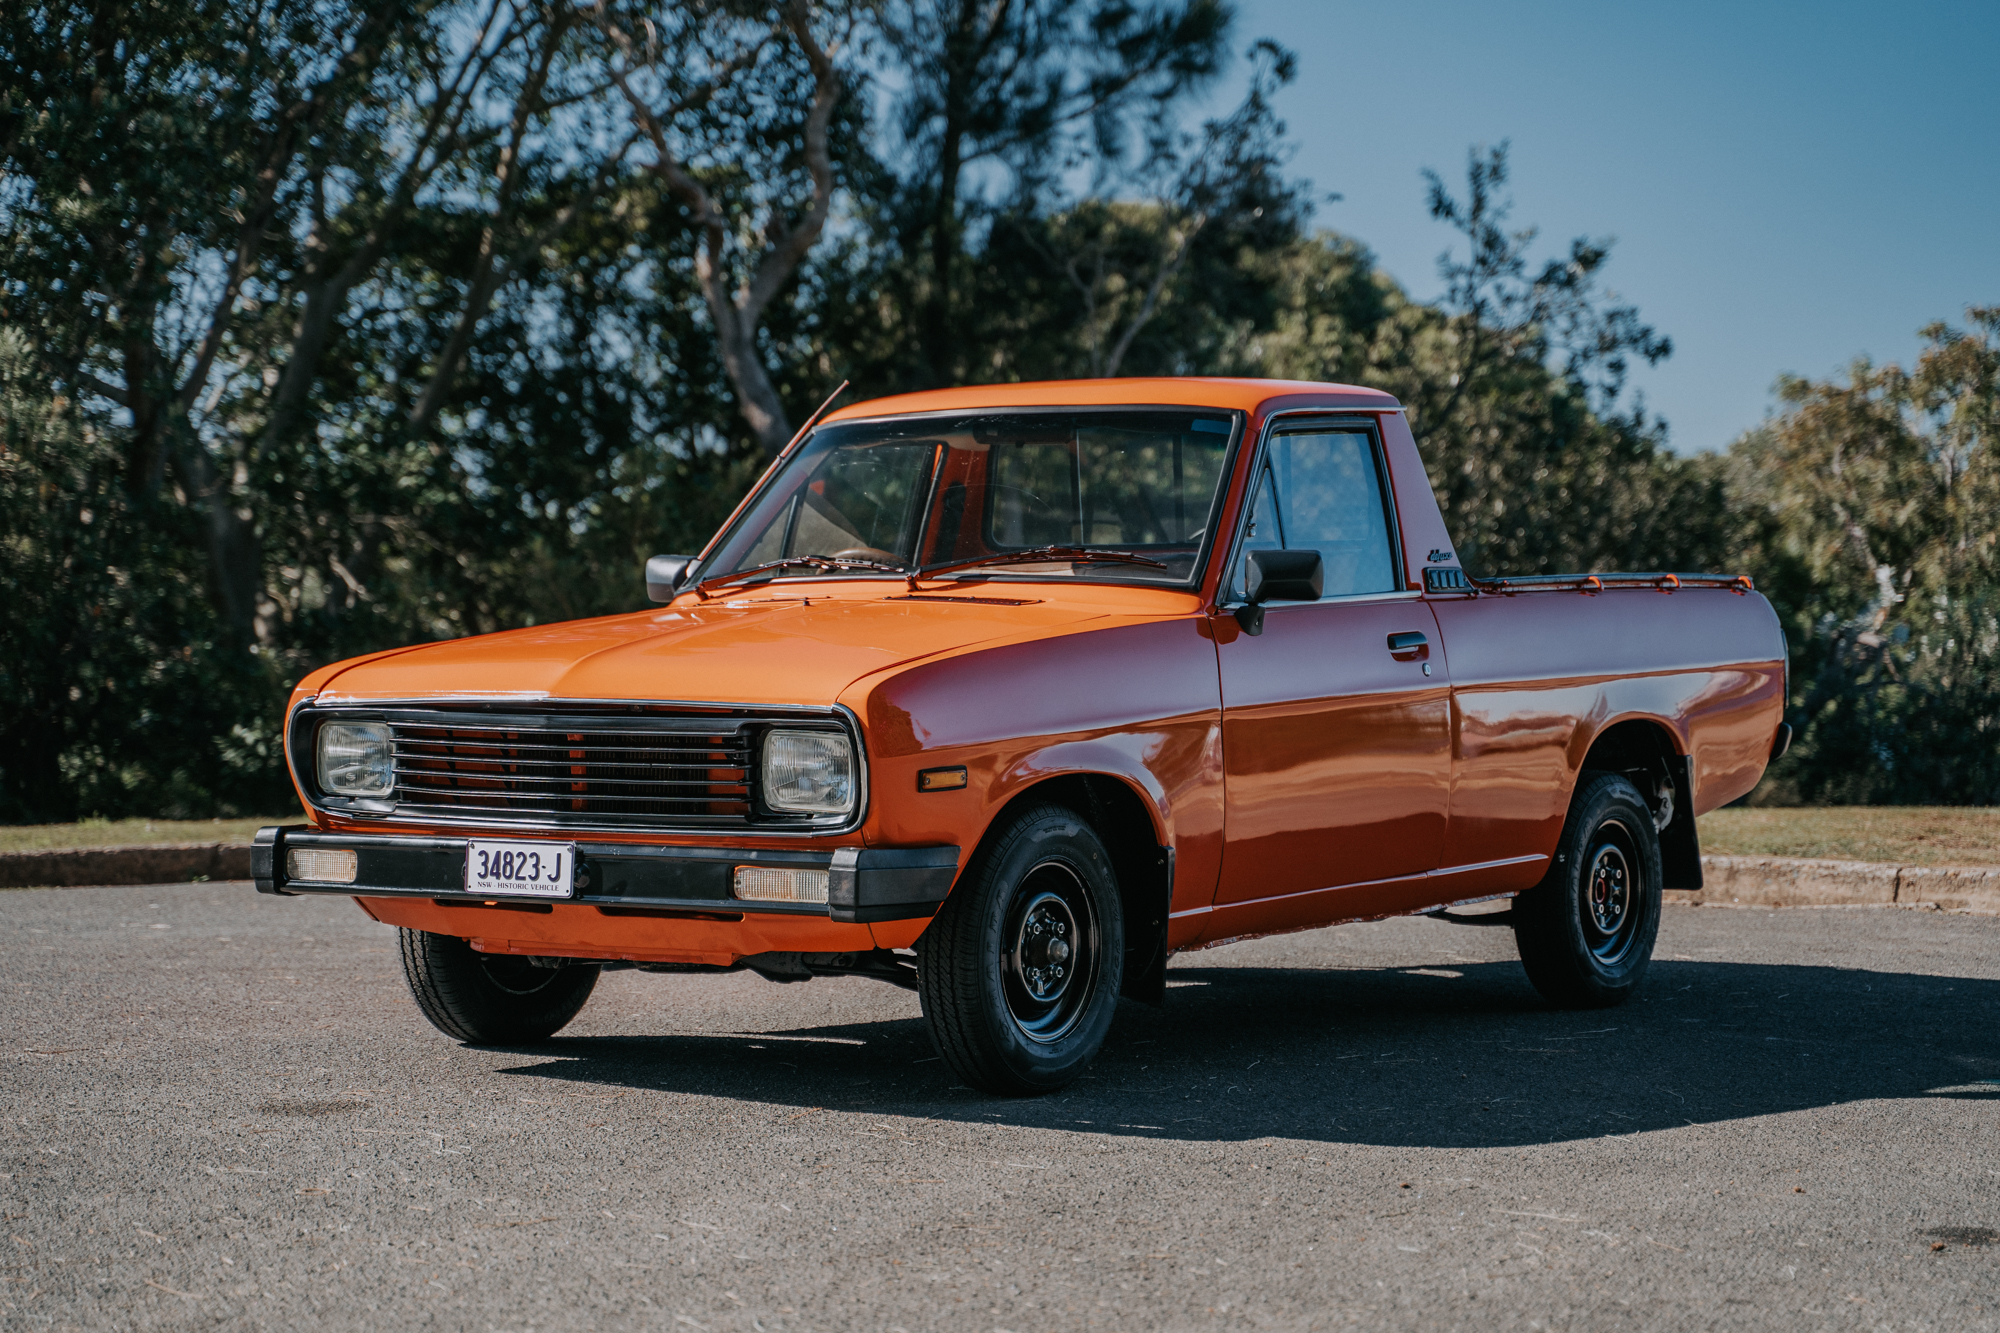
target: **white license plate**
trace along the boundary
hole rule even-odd
[[[575,844],[534,841],[467,840],[465,883],[467,893],[497,895],[566,898],[572,897],[575,863]]]

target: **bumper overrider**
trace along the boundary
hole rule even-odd
[[[877,848],[844,847],[828,851],[636,845],[576,841],[575,878],[568,898],[514,898],[521,903],[564,902],[632,912],[814,917],[840,923],[876,923],[933,917],[952,886],[959,865],[959,847]],[[299,825],[260,828],[252,844],[251,871],[259,892],[278,895],[333,894],[363,898],[417,898],[464,903],[493,902],[493,895],[466,891],[466,837],[331,833]],[[827,875],[826,903],[760,901],[735,897],[737,870],[744,868],[821,871]],[[340,867],[341,878],[306,878],[289,873],[295,866]],[[346,857],[296,857],[299,852],[353,853],[350,872]]]

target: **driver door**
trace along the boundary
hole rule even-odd
[[[1226,829],[1217,910],[1229,909],[1231,934],[1395,912],[1426,893],[1425,873],[1439,866],[1446,826],[1450,773],[1449,694],[1437,623],[1419,594],[1406,590],[1381,445],[1372,423],[1320,421],[1274,429],[1254,472],[1256,492],[1230,574],[1233,600],[1242,601],[1243,565],[1252,549],[1319,549],[1325,589],[1319,601],[1268,602],[1261,635],[1249,635],[1227,616],[1216,622],[1222,693]]]

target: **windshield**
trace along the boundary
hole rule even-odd
[[[1217,505],[1235,421],[1231,414],[1183,409],[997,413],[839,424],[816,431],[734,526],[698,574],[708,580],[792,559],[802,563],[779,571],[787,576],[825,575],[805,559],[869,562],[903,572],[949,565],[959,574],[1175,583],[1192,580]],[[1030,559],[1042,548],[1062,548],[1042,560]]]

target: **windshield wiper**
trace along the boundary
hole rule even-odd
[[[833,571],[860,570],[899,573],[906,571],[906,566],[859,558],[842,558],[811,556],[793,556],[704,580],[694,586],[694,591],[705,600],[711,590],[738,584],[767,582],[791,568],[808,568]]]
[[[965,560],[918,568],[909,572],[908,577],[913,588],[917,580],[940,577],[957,572],[986,566],[1049,563],[1116,563],[1168,568],[1163,562],[1129,552],[1106,551],[1074,546],[1048,545],[1015,551],[995,553]]]

